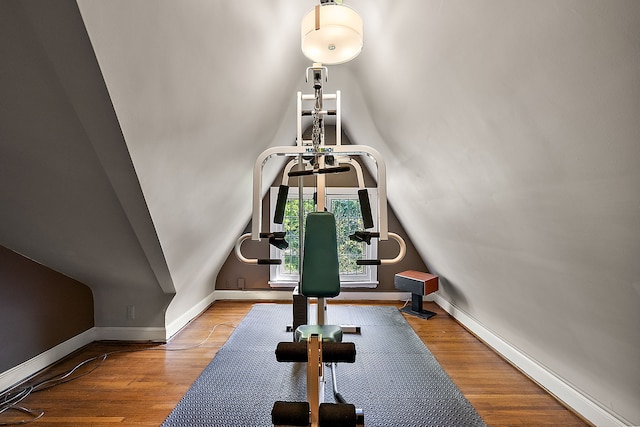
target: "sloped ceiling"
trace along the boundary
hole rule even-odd
[[[326,91],[342,90],[344,125],[354,143],[374,146],[387,160],[389,200],[426,263],[441,277],[441,294],[455,306],[611,412],[633,424],[640,424],[640,309],[640,3],[636,1],[510,1],[348,0],[365,21],[365,51],[351,63],[330,68]],[[79,9],[104,80],[110,101],[94,102],[114,110],[118,120],[103,127],[123,133],[108,140],[117,145],[125,141],[133,166],[110,166],[84,155],[84,162],[106,186],[118,176],[138,176],[140,194],[121,201],[127,185],[115,185],[111,194],[102,189],[95,203],[121,206],[124,213],[110,213],[106,219],[132,227],[120,237],[117,232],[122,226],[107,225],[118,246],[136,247],[132,271],[144,264],[151,294],[176,295],[168,309],[165,322],[170,323],[212,292],[217,272],[251,215],[251,168],[257,155],[269,146],[293,144],[295,129],[295,91],[310,92],[303,73],[309,64],[299,51],[299,19],[317,3],[311,0],[224,1],[79,0]],[[27,253],[38,254],[59,238],[39,229],[24,237],[6,230],[27,230],[35,207],[20,205],[21,211],[11,215],[3,198],[2,238]],[[62,271],[76,277],[82,263],[68,261],[69,255],[61,252],[40,259],[58,263]],[[117,286],[97,269],[87,267],[94,291],[107,293]],[[30,184],[18,187],[22,191],[47,174],[19,163]],[[53,98],[73,98],[74,91],[53,81]],[[67,107],[52,122],[82,116],[78,108]],[[95,123],[80,119],[87,133],[102,134]],[[147,204],[151,220],[142,220],[139,203]],[[77,135],[66,138],[78,142],[78,153],[89,144]],[[35,34],[49,23],[32,17]],[[158,232],[156,246],[147,235],[150,227]],[[4,133],[2,147],[14,148]],[[59,51],[45,45],[45,57]],[[38,51],[43,35],[28,50]],[[108,302],[114,307],[125,304],[123,299]],[[3,194],[13,194],[5,180]],[[163,258],[170,277],[162,275]],[[41,244],[27,244],[33,236]],[[46,77],[57,70],[43,70]]]
[[[291,145],[295,137],[295,92],[304,86],[304,71],[307,63],[299,52],[299,40],[290,36],[298,32],[300,7],[291,7],[290,2],[184,2],[179,5],[172,2],[89,2],[79,4],[147,202],[178,293],[168,311],[168,323],[212,292],[217,273],[250,218],[252,166],[257,156],[271,145]]]

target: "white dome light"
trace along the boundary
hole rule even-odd
[[[301,45],[304,55],[313,62],[328,65],[345,63],[355,58],[361,52],[363,44],[363,23],[359,15],[352,9],[341,4],[327,3],[318,5],[303,18],[301,26]]]

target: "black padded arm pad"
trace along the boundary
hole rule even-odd
[[[368,193],[366,189],[358,189],[358,194],[360,205],[361,212],[364,226],[365,229],[373,228],[374,224],[372,214]]]
[[[289,186],[285,185],[280,185],[279,188],[273,222],[277,224],[282,224],[283,222],[284,214],[289,190]]]

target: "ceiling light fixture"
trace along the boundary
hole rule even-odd
[[[363,23],[359,15],[352,9],[342,4],[342,1],[334,0],[321,0],[320,4],[304,16],[301,25],[301,47],[305,56],[316,64],[331,65],[345,63],[355,58],[361,52],[363,44]]]

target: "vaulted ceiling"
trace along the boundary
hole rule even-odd
[[[342,90],[343,124],[353,143],[374,146],[387,162],[389,200],[426,264],[441,277],[441,293],[449,302],[609,410],[639,424],[640,335],[640,3],[633,1],[504,1],[354,0],[346,2],[363,16],[366,49],[352,62],[330,68],[326,91]],[[309,63],[299,50],[299,19],[317,3],[311,0],[223,1],[80,0],[55,2],[7,1],[2,3],[0,53],[0,244],[91,285],[96,301],[96,323],[115,327],[121,318],[112,313],[131,301],[146,301],[150,311],[137,317],[147,326],[164,326],[212,292],[216,274],[251,216],[251,166],[260,152],[274,145],[292,145],[295,137],[295,92],[310,92],[304,73]]]

